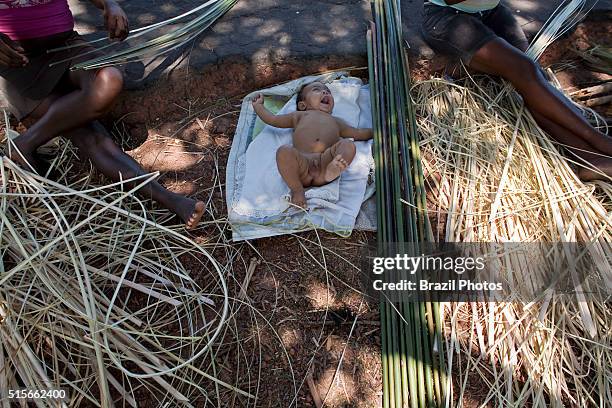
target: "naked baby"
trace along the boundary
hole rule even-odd
[[[334,99],[328,87],[320,82],[313,82],[302,87],[297,96],[297,112],[281,115],[274,115],[263,106],[264,98],[259,94],[253,101],[254,110],[264,123],[279,128],[293,128],[292,145],[281,146],[276,153],[277,166],[282,177],[291,191],[291,203],[302,208],[306,208],[305,188],[324,185],[333,181],[350,165],[355,156],[356,148],[351,138],[358,142],[372,139],[372,130],[354,128],[341,119],[332,116],[334,105]]]

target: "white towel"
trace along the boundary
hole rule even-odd
[[[264,218],[285,214],[289,215],[301,211],[289,205],[288,199],[289,189],[278,171],[276,161],[276,151],[280,146],[291,144],[293,129],[282,129],[266,126],[262,131],[250,144],[246,153],[246,171],[241,193],[231,209],[236,213],[248,217]],[[324,186],[306,189],[307,206],[309,211],[319,208],[334,208],[356,217],[362,204],[372,159],[370,142],[356,142],[357,152],[355,158],[347,170],[343,172],[340,178]],[[360,81],[337,81],[328,85],[334,97],[335,103],[333,116],[343,119],[350,125],[356,127],[367,125],[360,117],[359,101],[361,86]],[[296,111],[296,95],[280,110],[279,115]],[[362,116],[369,117],[369,113]]]

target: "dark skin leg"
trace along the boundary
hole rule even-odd
[[[123,85],[123,79],[121,73],[116,68],[104,68],[98,71],[80,71],[70,72],[66,78],[70,91],[57,98],[51,103],[47,103],[47,109],[37,121],[22,135],[14,142],[21,155],[14,151],[11,158],[20,163],[25,164],[23,159],[32,160],[34,150],[55,137],[85,125],[102,116],[108,111],[122,89]]]
[[[598,168],[610,178],[612,174],[612,138],[593,128],[590,124],[565,97],[552,87],[544,77],[538,65],[527,57],[522,51],[509,44],[504,40],[498,38],[487,43],[475,53],[469,65],[473,69],[493,75],[500,76],[512,83],[517,90],[522,96],[527,106],[540,126],[548,132],[554,138],[565,145],[576,147],[573,152]],[[593,178],[591,173],[587,179]],[[606,178],[600,174],[599,178]]]
[[[356,153],[356,149],[355,145],[352,141],[344,139],[340,141],[336,147],[332,149],[328,149],[317,157],[317,154],[308,156],[291,146],[286,145],[279,148],[276,153],[277,167],[283,179],[291,190],[291,203],[304,209],[307,205],[304,188],[312,186],[321,186],[329,183],[338,178],[343,171],[348,167],[354,158]]]
[[[581,139],[577,138],[571,133],[564,128],[532,111],[532,114],[541,128],[551,135],[569,151],[579,157],[576,161],[581,162],[581,159],[586,161],[596,167],[603,173],[608,175],[612,174],[612,160],[600,154],[590,153],[594,151],[593,147],[587,144]],[[588,181],[598,179],[602,179],[602,174],[586,167],[581,167],[576,174],[584,181]],[[573,150],[572,146],[577,148]]]
[[[60,93],[49,96],[38,108],[23,121],[29,130],[17,139],[18,140],[28,134],[33,135],[34,140],[39,141],[31,130],[45,128],[55,129],[60,128],[60,134],[71,140],[85,159],[89,158],[96,169],[113,181],[124,180],[145,174],[144,170],[128,155],[115,144],[108,133],[100,123],[95,120],[91,120],[87,123],[79,125],[73,125],[79,122],[78,118],[70,120],[65,124],[61,124],[64,129],[52,123],[40,125],[44,118],[49,121],[49,117],[60,117],[71,116],[58,111],[58,103],[66,102],[66,96]],[[202,217],[205,209],[204,203],[171,192],[162,187],[157,181],[152,181],[139,190],[139,194],[147,198],[153,199],[179,216],[185,223],[188,229],[194,228]],[[68,126],[77,126],[69,130]]]
[[[105,129],[97,120],[90,124],[65,133],[65,137],[71,140],[84,158],[89,158],[96,169],[113,181],[124,180],[146,174],[139,164],[123,151],[112,139]],[[205,209],[204,203],[180,195],[167,190],[156,181],[152,181],[139,190],[139,195],[152,199],[179,216],[185,223],[188,229],[195,227],[201,218]],[[128,188],[134,187],[131,183],[127,183]]]
[[[314,181],[313,185],[324,185],[334,180],[340,176],[352,162],[356,153],[356,145],[351,141],[346,139],[342,139],[332,153],[331,151],[322,153],[321,162],[321,174]]]

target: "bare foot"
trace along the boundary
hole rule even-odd
[[[292,191],[291,194],[291,198],[290,202],[296,206],[306,210],[307,206],[306,199],[304,190],[299,190],[301,191]]]
[[[177,213],[182,219],[185,223],[185,228],[188,230],[193,230],[197,226],[201,219],[204,213],[205,209],[205,203],[201,201],[196,201],[191,199],[185,198],[185,206]]]
[[[577,173],[578,177],[583,181],[588,181],[601,180],[608,181],[612,180],[612,159],[605,158],[600,160],[592,160],[591,163],[599,171],[589,168],[580,168]]]
[[[342,172],[348,167],[348,163],[343,159],[341,155],[337,155],[328,165],[325,171],[325,175],[324,180],[329,183],[339,177]]]

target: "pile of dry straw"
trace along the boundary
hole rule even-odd
[[[569,159],[560,154],[561,149],[539,128],[529,113],[523,108],[521,99],[504,85],[486,78],[469,78],[457,82],[433,79],[416,84],[413,89],[417,112],[431,211],[436,213],[443,241],[470,242],[519,243],[513,253],[499,253],[495,258],[501,278],[510,286],[512,295],[494,303],[446,303],[444,309],[449,367],[456,382],[453,396],[461,401],[477,388],[484,396],[482,401],[498,406],[604,406],[612,397],[612,334],[608,328],[612,317],[608,296],[612,287],[612,183],[608,182],[583,183],[576,176]],[[587,267],[591,272],[586,279],[573,282],[573,293],[563,296],[553,290],[536,290],[546,286],[551,271],[584,271]],[[547,243],[585,243],[578,257],[568,250],[572,246]],[[525,265],[525,261],[534,257],[540,261]]]

